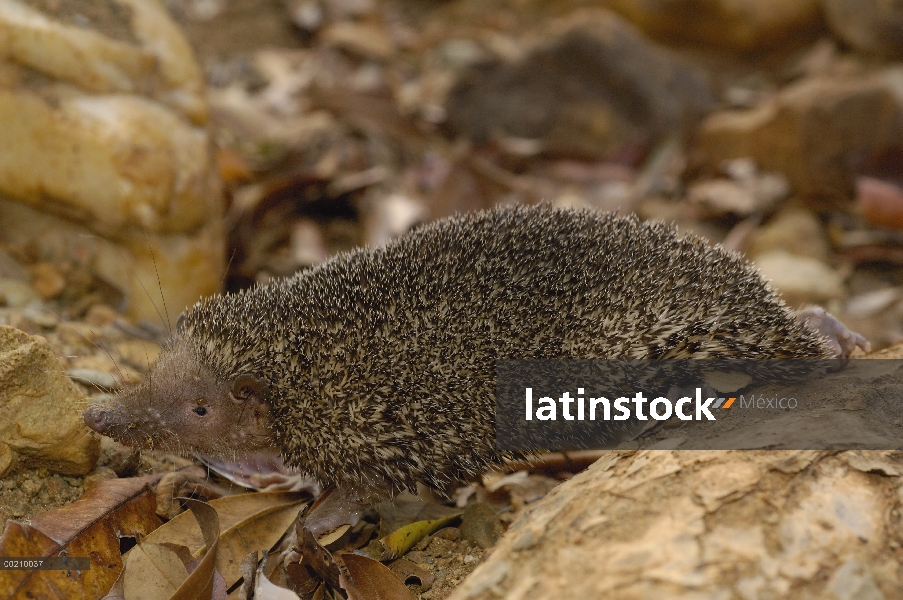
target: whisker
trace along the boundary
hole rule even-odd
[[[171,323],[165,298],[165,294],[163,293],[161,280],[155,257],[150,240],[148,231],[146,226],[143,227],[149,251],[151,255],[157,280],[158,285],[166,316],[166,320],[164,324],[171,336],[172,334]]]

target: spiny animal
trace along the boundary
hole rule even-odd
[[[279,452],[285,464],[337,488],[339,498],[362,504],[421,483],[438,488],[479,473],[505,458],[495,447],[494,363],[501,359],[586,358],[827,358],[839,353],[807,318],[837,324],[823,310],[794,315],[751,266],[737,255],[691,236],[679,237],[673,227],[610,214],[539,206],[504,208],[442,220],[420,228],[382,248],[352,251],[291,277],[232,294],[204,298],[182,316],[176,332],[143,383],[119,395],[110,405],[89,407],[84,420],[92,428],[127,444],[232,459],[247,453]],[[841,328],[842,354],[868,342]]]

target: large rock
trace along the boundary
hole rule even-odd
[[[903,479],[903,462],[899,452],[862,452],[770,451],[665,451],[611,452],[583,473],[564,483],[517,519],[490,555],[453,593],[450,600],[556,598],[617,598],[621,600],[664,598],[679,600],[828,598],[840,600],[898,598],[903,569],[899,561],[900,489]]]
[[[645,147],[654,141],[688,132],[712,104],[712,95],[704,75],[683,64],[665,50],[648,41],[630,25],[613,13],[606,11],[584,12],[552,24],[540,43],[518,60],[510,63],[499,60],[482,64],[463,74],[449,95],[447,103],[448,126],[453,135],[464,135],[482,143],[496,135],[538,140],[540,149],[557,154],[597,158]]]
[[[862,77],[814,77],[791,85],[757,107],[746,110],[726,110],[710,115],[700,127],[699,146],[713,168],[726,159],[751,157],[764,169],[784,173],[797,194],[819,198],[848,199],[852,194],[856,177],[877,157],[903,152],[903,69],[894,68]]]
[[[489,556],[452,594],[449,600],[553,598],[615,598],[622,600],[665,598],[676,600],[729,599],[794,600],[798,599],[873,600],[899,598],[903,569],[900,559],[901,491],[903,487],[903,453],[897,450],[820,451],[763,449],[742,451],[722,450],[673,451],[669,450],[615,451],[606,454],[588,469],[564,483],[519,515]],[[829,437],[842,440],[848,429],[840,423],[862,423],[882,447],[895,447],[899,439],[899,376],[876,376],[868,388],[860,380],[854,385],[859,394],[824,415],[823,421],[839,423]],[[755,418],[740,427],[752,432],[782,422],[786,434],[801,429],[788,410],[770,420]],[[902,359],[903,344],[869,355],[874,359]],[[876,369],[892,374],[898,361],[875,360]],[[773,448],[778,439],[768,435],[759,437],[761,448]],[[873,398],[885,399],[880,407],[869,401]],[[735,439],[742,430],[732,428],[729,435]],[[864,437],[858,434],[852,443],[861,444]]]
[[[747,51],[768,47],[790,36],[817,29],[821,22],[818,0],[612,0],[611,6],[655,38],[728,48],[741,51]]]
[[[60,258],[53,251],[63,230],[71,226],[101,239],[81,261],[133,300],[130,309],[134,317],[157,317],[143,300],[143,286],[158,289],[166,297],[175,289],[191,299],[216,291],[223,269],[224,241],[220,223],[221,195],[209,139],[203,77],[186,41],[160,4],[153,0],[99,0],[89,3],[0,1],[0,142],[0,198],[0,221],[5,241],[31,241],[48,260]],[[163,273],[179,269],[180,277],[136,281],[150,245]],[[59,228],[49,219],[40,222],[51,229],[38,229],[19,205],[29,205],[35,214],[59,216]],[[188,260],[186,247],[203,248],[204,255],[194,252]]]
[[[0,477],[17,466],[44,467],[51,471],[66,474],[85,474],[92,469],[99,455],[99,441],[84,424],[81,413],[84,405],[84,397],[61,368],[47,341],[43,337],[29,335],[10,327],[0,325],[0,413],[3,417],[0,421]]]

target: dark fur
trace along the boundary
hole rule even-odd
[[[831,357],[824,340],[802,326],[750,265],[734,254],[691,237],[679,238],[672,227],[588,211],[562,210],[545,207],[504,208],[445,220],[424,227],[380,249],[350,252],[295,276],[235,294],[205,298],[186,313],[174,350],[194,357],[222,383],[248,373],[266,383],[274,441],[287,463],[317,477],[323,484],[353,482],[367,472],[403,488],[420,481],[438,487],[479,472],[502,458],[494,448],[494,368],[496,359],[517,358]],[[173,381],[157,378],[157,386],[171,385]]]

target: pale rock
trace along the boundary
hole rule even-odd
[[[385,29],[369,23],[348,21],[338,21],[324,28],[320,35],[320,39],[327,45],[338,47],[365,58],[376,60],[387,60],[394,54],[395,50],[394,44],[387,34]]]
[[[85,474],[92,469],[99,455],[99,441],[84,424],[81,414],[84,398],[77,388],[61,369],[48,342],[42,337],[28,335],[9,326],[0,326],[0,411],[5,416],[0,422],[0,463],[6,463],[6,471],[16,466],[45,467],[50,471],[70,475]]]
[[[808,303],[821,304],[842,298],[844,294],[843,280],[839,274],[826,264],[813,258],[792,255],[783,250],[774,250],[758,256],[755,263],[762,275],[778,292],[785,301],[792,306],[800,306]]]
[[[33,302],[41,301],[36,291],[27,283],[18,279],[0,278],[0,305],[3,305],[16,308],[25,306]]]
[[[824,262],[828,261],[830,249],[827,237],[821,222],[812,212],[801,208],[789,208],[780,212],[765,225],[753,233],[747,246],[746,253],[754,261],[760,256],[776,250],[782,250],[794,256],[805,257]]]
[[[19,0],[0,0],[0,146],[17,150],[0,154],[0,239],[33,242],[44,260],[58,259],[51,250],[61,247],[58,230],[80,228],[79,236],[93,237],[90,263],[82,265],[125,293],[131,317],[151,318],[157,314],[138,287],[129,282],[132,275],[146,276],[153,260],[180,281],[148,285],[151,294],[167,297],[182,307],[218,289],[224,267],[224,236],[218,224],[222,211],[221,189],[206,126],[208,115],[203,75],[185,38],[160,3],[153,0],[96,0],[116,3],[108,22],[92,21],[89,28],[57,21],[50,2],[45,13]],[[30,216],[56,215],[56,224],[47,230],[40,226],[50,222]],[[43,286],[42,296],[54,297],[57,286]],[[32,212],[17,209],[18,205],[30,205]]]
[[[699,147],[707,162],[715,168],[728,159],[748,157],[763,169],[784,174],[796,193],[802,196],[846,202],[853,192],[855,179],[870,156],[903,149],[903,68],[889,68],[883,71],[863,76],[830,77],[824,76],[807,78],[786,87],[773,97],[751,109],[719,111],[706,118],[699,130]]]
[[[901,475],[866,475],[844,463],[844,452],[809,452],[803,469],[789,473],[772,470],[776,459],[792,460],[799,451],[691,452],[667,451],[611,452],[520,514],[487,558],[450,595],[451,600],[558,598],[595,598],[696,600],[830,598],[840,600],[893,598],[899,594],[899,564],[894,558],[895,532]],[[680,466],[649,479],[647,470],[665,459]],[[901,462],[894,452],[862,452],[895,465]],[[699,503],[697,490],[707,487],[718,491]]]

